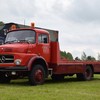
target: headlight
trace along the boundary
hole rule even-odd
[[[19,59],[17,59],[13,62],[17,65],[20,65],[21,64],[21,60]]]

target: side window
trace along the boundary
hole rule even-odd
[[[38,37],[38,42],[41,43],[48,43],[48,35],[44,34],[40,34]]]

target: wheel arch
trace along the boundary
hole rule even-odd
[[[48,65],[46,61],[43,57],[39,56],[37,57],[35,57],[31,58],[28,64],[28,70],[31,71],[34,66],[35,65],[39,64],[42,65],[45,71],[46,76],[45,77],[49,76],[48,75]]]
[[[78,72],[77,77],[79,80],[88,81],[92,79],[93,79],[94,71],[93,65],[91,64],[85,64],[84,71],[83,73],[79,73]]]

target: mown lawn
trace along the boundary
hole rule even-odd
[[[9,84],[0,84],[0,100],[100,100],[100,75],[95,75],[94,80],[90,81],[77,81],[76,78],[72,77],[71,79],[67,78],[66,77],[65,81],[61,82],[54,82],[50,79],[46,81],[44,85],[36,86],[30,86],[27,81],[29,80],[26,79],[14,80]]]

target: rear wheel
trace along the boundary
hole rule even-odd
[[[36,65],[35,65],[32,70],[29,74],[29,81],[31,85],[40,85],[44,83],[45,79],[45,71],[43,67],[41,66],[43,65],[38,65],[40,64]]]
[[[87,66],[85,71],[86,72],[77,74],[77,78],[80,80],[84,80],[87,81],[92,79],[93,77],[93,71],[91,67],[89,66]]]

